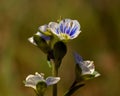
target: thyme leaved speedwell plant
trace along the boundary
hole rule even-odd
[[[69,41],[74,39],[78,37],[78,36],[81,32],[80,27],[80,23],[76,20],[66,19],[62,19],[64,20],[59,20],[59,22],[51,22],[47,24],[43,25],[39,27],[37,32],[31,37],[28,40],[34,45],[39,48],[42,52],[46,54],[47,60],[47,62],[50,68],[52,68],[51,75],[53,76],[50,76],[45,79],[43,73],[40,73],[36,72],[35,75],[28,75],[24,83],[26,87],[30,87],[34,89],[37,96],[44,96],[45,92],[49,85],[53,86],[53,92],[52,90],[53,96],[57,96],[57,83],[61,80],[59,76],[58,75],[58,71],[60,66],[62,62],[63,57],[66,55],[67,51],[67,47],[66,43]],[[73,56],[74,56],[75,62],[75,76],[76,76],[74,81],[71,85],[69,89],[65,92],[63,96],[72,96],[73,93],[78,89],[85,85],[85,81],[100,76],[100,72],[99,74],[95,69],[94,62],[89,60],[85,60],[85,62],[83,59],[79,54],[75,52]]]

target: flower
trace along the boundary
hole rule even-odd
[[[38,32],[34,35],[36,35],[47,41],[48,40],[50,40],[50,37],[49,36],[45,36],[45,35],[39,32]],[[28,37],[28,41],[33,44],[36,45],[37,45],[34,40],[34,36],[33,36],[29,38]]]
[[[54,22],[50,22],[48,26],[49,30],[54,34],[61,40],[67,40],[76,38],[80,33],[81,32],[80,29],[80,25],[78,21],[77,20],[65,19],[63,20],[62,20],[58,23]]]
[[[36,35],[42,38],[47,41],[47,40],[50,40],[50,32],[47,31],[48,26],[47,25],[43,25],[39,27],[39,31],[35,34]],[[37,45],[34,40],[34,36],[31,37],[30,38],[28,38],[28,41],[33,44],[32,44]],[[41,31],[39,32],[39,31]]]
[[[58,82],[60,79],[60,77],[46,77],[48,78],[44,79],[44,74],[43,73],[39,74],[40,73],[36,72],[35,75],[29,75],[26,77],[25,84],[26,87],[30,87],[36,90],[37,90],[36,85],[40,82],[44,82],[47,86],[52,85],[58,83]]]
[[[94,62],[92,61],[88,61],[90,60],[83,61],[82,57],[76,53],[75,52],[74,57],[76,62],[77,68],[78,66],[81,70],[80,71],[82,77],[84,78],[85,76],[85,79],[92,79],[90,78],[101,76],[99,75],[101,74],[96,71],[95,70]],[[77,69],[76,68],[76,70],[77,70]]]
[[[78,21],[77,20],[65,19],[63,21],[62,19],[59,23],[55,22],[51,22],[47,25],[48,24],[43,25],[38,28],[40,30],[34,35],[37,35],[41,37],[42,38],[47,41],[51,39],[50,38],[54,35],[56,36],[61,40],[65,41],[76,38],[80,33],[81,32],[80,27],[80,25]],[[33,36],[27,39],[32,43],[32,44],[37,45],[34,40],[34,37]]]
[[[51,36],[53,34],[49,31],[49,27],[46,23],[45,25],[43,25],[38,28],[40,32],[46,36]]]

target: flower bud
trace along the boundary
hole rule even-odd
[[[62,41],[59,41],[55,43],[53,49],[53,53],[55,60],[56,67],[59,68],[61,62],[63,57],[64,57],[67,51],[67,47],[66,46]]]

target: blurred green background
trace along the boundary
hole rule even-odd
[[[50,75],[51,70],[48,66],[46,62],[46,56],[37,48],[28,42],[28,37],[32,36],[37,31],[39,26],[47,23],[51,21],[55,21],[61,16],[65,18],[77,19],[80,23],[82,32],[79,37],[71,41],[67,44],[68,48],[68,52],[63,61],[59,71],[59,76],[62,78],[58,85],[59,89],[59,96],[62,96],[65,91],[69,88],[74,79],[74,60],[72,54],[73,51],[77,51],[86,60],[94,60],[97,69],[101,74],[101,76],[92,80],[87,81],[84,87],[75,92],[73,96],[120,96],[120,37],[120,0],[0,0],[0,96],[34,96],[34,91],[30,88],[24,87],[23,81],[28,74],[34,74],[36,71],[45,73],[46,77]],[[51,87],[49,87],[46,93],[46,96],[52,96],[50,90],[51,92]]]

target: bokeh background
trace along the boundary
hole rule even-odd
[[[34,74],[36,71],[45,73],[45,77],[51,75],[51,70],[48,66],[46,62],[46,56],[37,48],[30,43],[26,40],[31,36],[37,32],[39,26],[47,23],[51,21],[56,21],[59,17],[66,18],[77,19],[80,23],[82,32],[79,37],[71,41],[67,44],[68,48],[68,51],[63,61],[59,71],[59,76],[62,78],[58,85],[59,89],[59,96],[63,96],[63,94],[69,87],[73,81],[75,76],[74,75],[74,65],[75,67],[74,60],[72,54],[73,51],[77,51],[86,60],[94,60],[96,66],[96,70],[98,70],[101,74],[101,76],[92,80],[87,81],[85,86],[74,93],[73,96],[120,96],[120,23],[120,0],[0,0],[0,96],[34,96],[34,91],[30,88],[25,88],[23,82],[28,74]],[[46,93],[46,96],[52,96],[50,90],[51,92],[51,87],[49,87]]]

